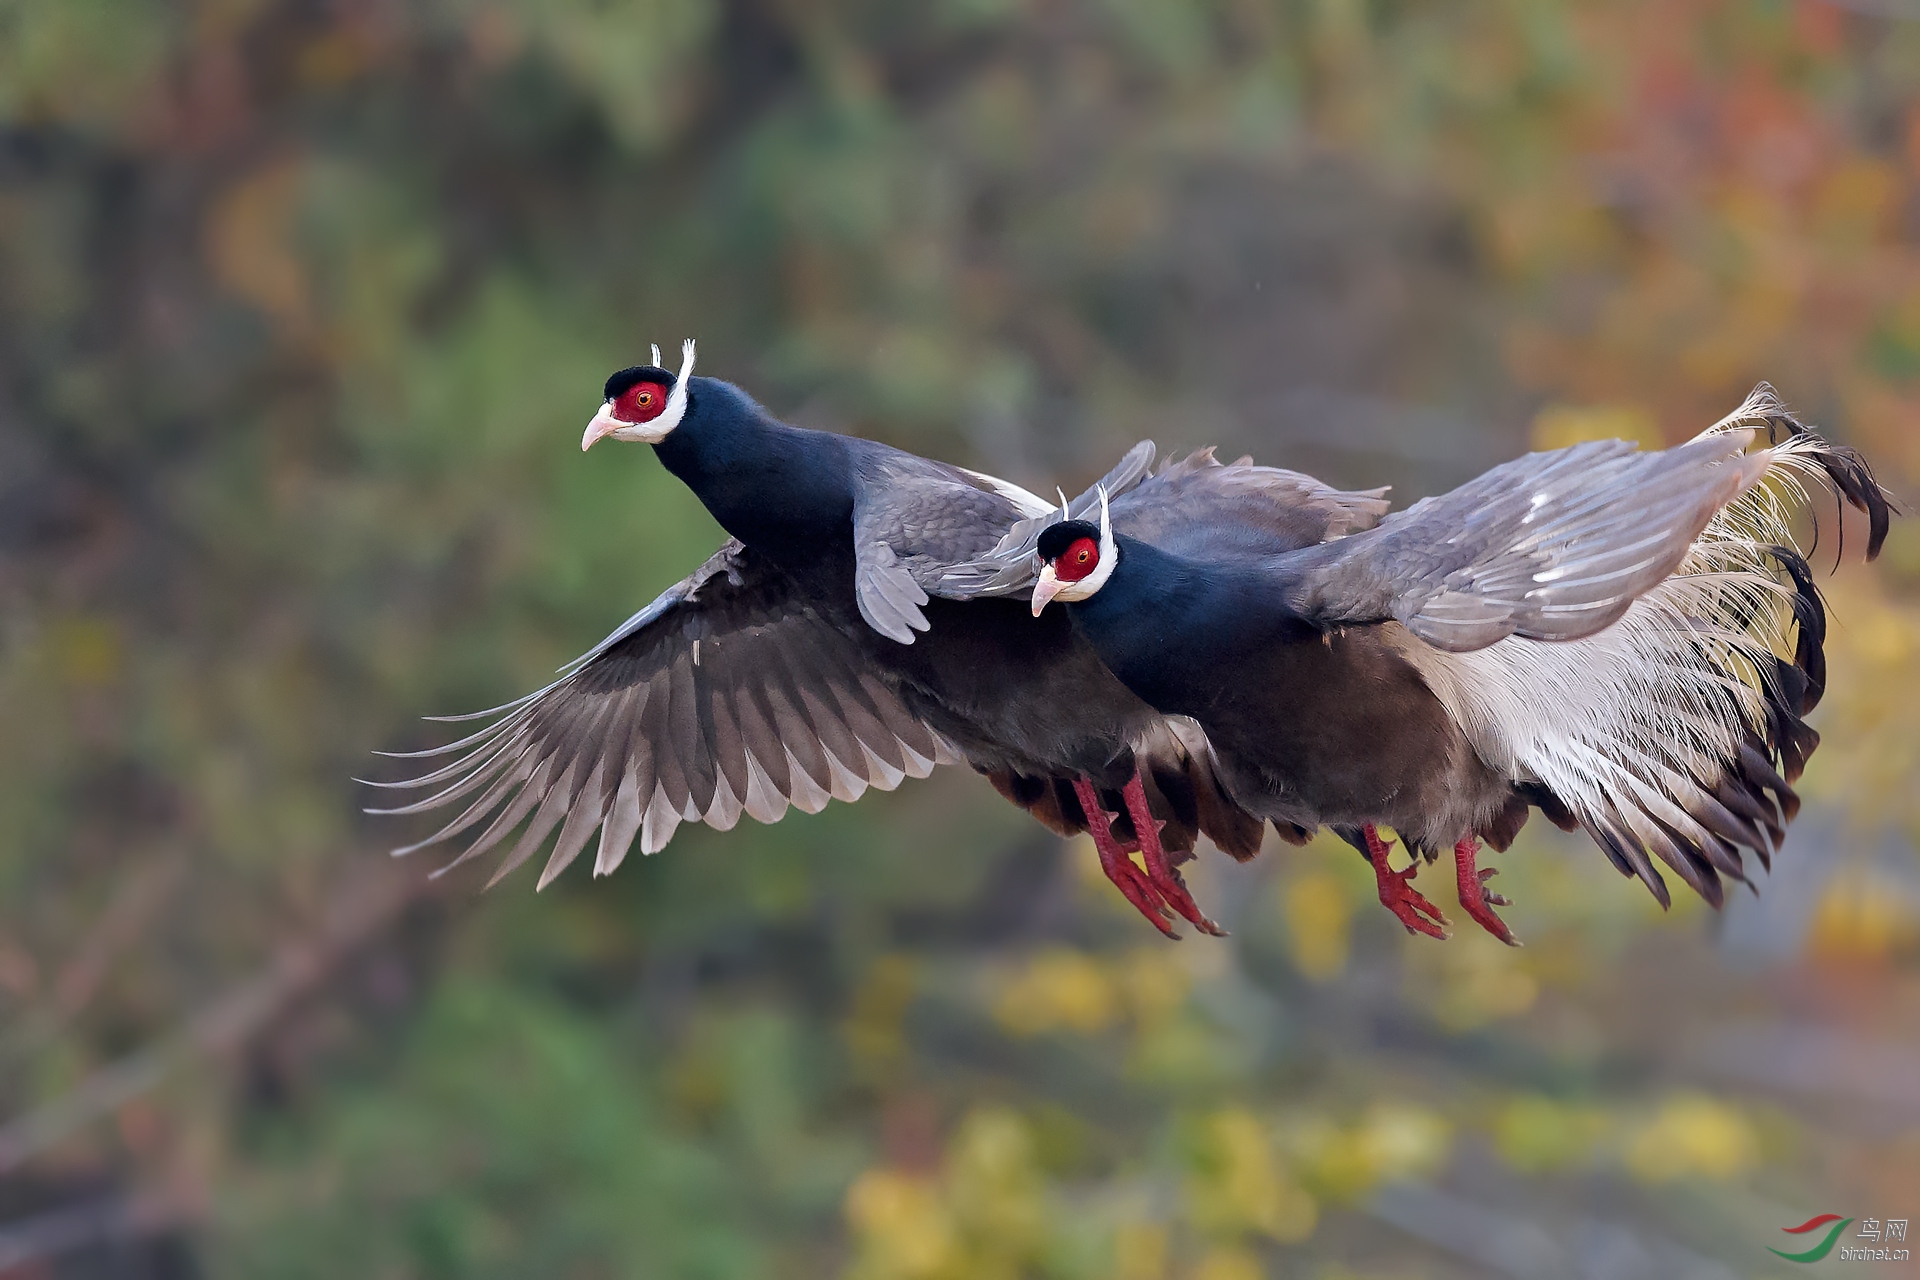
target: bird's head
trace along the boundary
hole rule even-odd
[[[661,367],[659,347],[652,348],[653,364],[620,370],[611,376],[605,384],[603,405],[587,427],[582,443],[583,452],[602,438],[658,444],[679,426],[688,406],[688,388],[695,361],[695,343],[690,338],[683,343],[683,363],[677,376]]]
[[[1032,612],[1037,618],[1052,600],[1071,602],[1089,599],[1105,585],[1117,564],[1118,550],[1113,537],[1107,495],[1104,488],[1100,489],[1101,517],[1098,526],[1089,521],[1067,518],[1042,530],[1035,550],[1043,565],[1032,598]]]

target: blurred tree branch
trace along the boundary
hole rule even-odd
[[[290,1004],[318,988],[342,960],[394,922],[407,904],[440,890],[417,869],[366,859],[355,865],[329,900],[318,928],[277,947],[262,973],[229,989],[190,1016],[178,1030],[89,1075],[69,1091],[0,1126],[0,1175],[9,1172],[86,1126],[161,1084],[170,1074],[197,1060],[228,1056],[269,1025]]]

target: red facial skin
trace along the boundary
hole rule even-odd
[[[1069,583],[1083,580],[1092,574],[1098,567],[1100,555],[1099,546],[1093,538],[1081,537],[1071,544],[1054,562],[1055,574],[1060,581]]]
[[[666,406],[668,398],[668,388],[659,382],[639,382],[615,399],[612,409],[613,416],[622,421],[634,424],[645,423],[660,415]]]

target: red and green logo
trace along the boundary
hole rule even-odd
[[[1814,1263],[1827,1257],[1833,1249],[1840,1235],[1855,1219],[1849,1218],[1842,1219],[1838,1214],[1827,1213],[1817,1216],[1798,1226],[1783,1229],[1787,1234],[1802,1235],[1816,1231],[1831,1224],[1831,1228],[1820,1241],[1802,1252],[1792,1253],[1769,1247],[1769,1251],[1785,1260],[1800,1263]]]

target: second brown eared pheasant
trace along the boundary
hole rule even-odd
[[[1247,545],[1244,523],[1217,511],[1151,538],[1131,535],[1106,516],[1054,520],[1031,541],[960,572],[989,591],[1027,592],[1035,615],[1064,611],[1122,683],[1160,712],[1194,718],[1208,735],[1218,777],[1235,803],[1292,831],[1332,825],[1373,862],[1382,900],[1409,929],[1444,937],[1444,916],[1409,884],[1419,863],[1452,849],[1461,906],[1495,936],[1514,941],[1475,861],[1480,841],[1504,850],[1535,806],[1564,829],[1585,829],[1618,869],[1668,903],[1663,867],[1718,906],[1724,879],[1747,880],[1746,852],[1769,864],[1800,802],[1791,787],[1820,738],[1804,721],[1825,690],[1825,607],[1792,533],[1807,481],[1828,484],[1869,518],[1868,559],[1879,553],[1891,507],[1862,458],[1802,427],[1763,385],[1730,417],[1683,446],[1653,453],[1613,440],[1525,456],[1344,538],[1277,552]],[[1376,826],[1392,826],[1417,858],[1405,871],[1393,872]]]

